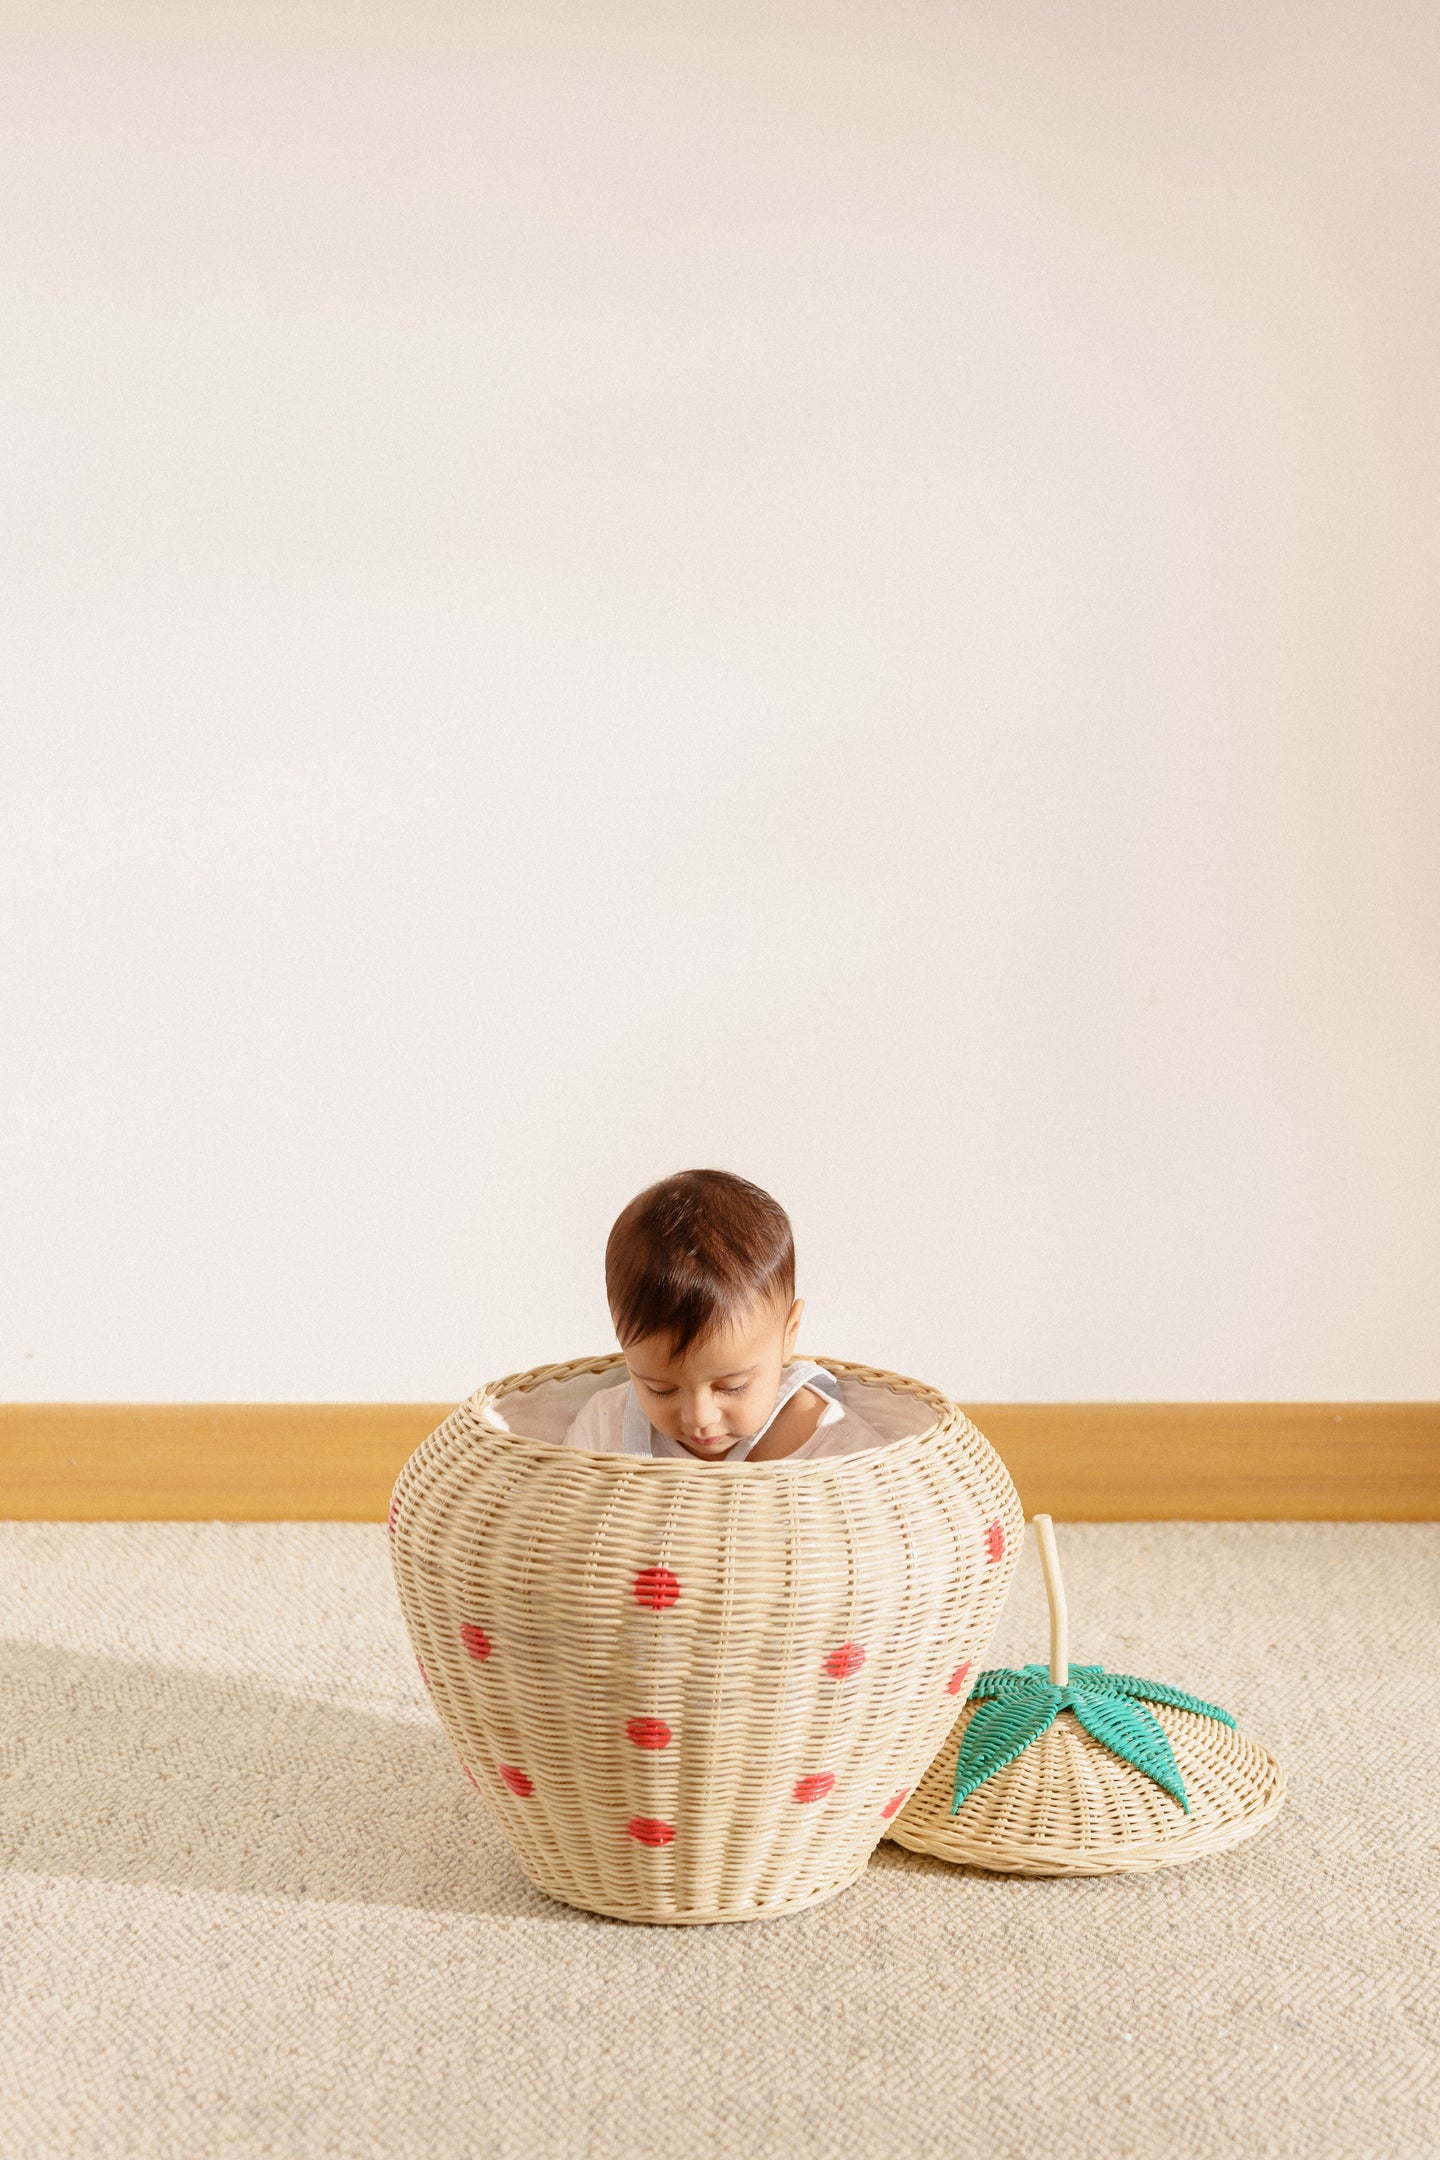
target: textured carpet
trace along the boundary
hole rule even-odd
[[[1439,2151],[1440,1525],[1093,1525],[1061,1529],[1075,1656],[1168,1679],[1228,1706],[1286,1765],[1290,1798],[1275,1828],[1231,1853],[1144,1877],[1040,1883],[971,1875],[882,1844],[866,1877],[827,1908],[766,1925],[691,1930],[640,1930],[571,1912],[530,1889],[449,1752],[414,1668],[392,1587],[383,1531],[360,1525],[0,1525],[0,1859],[0,2150],[21,2160],[63,2155],[225,2160],[230,2156],[589,2156],[603,2160],[759,2155],[787,2160],[1067,2160],[1067,2156],[1427,2156]],[[1036,1556],[1027,1550],[991,1661],[1043,1656],[1046,1642]]]

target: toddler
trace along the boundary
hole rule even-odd
[[[804,1301],[796,1298],[793,1233],[786,1213],[770,1195],[741,1177],[717,1169],[682,1171],[647,1188],[628,1204],[611,1229],[605,1256],[607,1298],[629,1374],[628,1384],[600,1387],[568,1428],[565,1445],[596,1451],[738,1463],[830,1458],[885,1444],[882,1435],[844,1404],[836,1377],[812,1361],[792,1358]]]

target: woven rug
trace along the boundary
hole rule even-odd
[[[1431,2155],[1440,2148],[1440,1721],[1440,1525],[1161,1525],[1062,1527],[1074,1656],[1181,1684],[1227,1707],[1284,1762],[1290,1798],[1275,1828],[1232,1853],[1143,1877],[1034,1883],[967,1873],[882,1845],[861,1883],[816,1912],[757,1926],[653,1931],[590,1918],[531,1891],[448,1750],[410,1656],[378,1526],[0,1524],[0,2149],[7,2157],[226,2160],[231,2156],[638,2160],[964,2160]],[[1027,1549],[991,1662],[1044,1657],[1047,1640],[1038,1567]]]

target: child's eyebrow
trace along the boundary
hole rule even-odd
[[[752,1367],[735,1372],[727,1373],[717,1376],[717,1380],[729,1380],[747,1377],[757,1369]],[[670,1384],[663,1382],[657,1382],[650,1376],[640,1374],[636,1375],[651,1386]]]

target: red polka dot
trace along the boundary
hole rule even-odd
[[[399,1496],[397,1492],[392,1494],[387,1521],[387,1531],[394,1533],[399,1502]]]
[[[462,1760],[461,1767],[465,1776],[478,1791],[483,1789],[468,1766]]]
[[[499,1764],[498,1768],[500,1777],[511,1791],[522,1798],[531,1796],[534,1789],[531,1779],[521,1770],[506,1764]]]
[[[991,1563],[998,1562],[1003,1556],[1005,1549],[1005,1537],[1002,1524],[996,1519],[987,1529],[985,1538],[986,1552]]]
[[[484,1660],[490,1656],[492,1647],[489,1637],[482,1628],[475,1623],[462,1623],[459,1630],[460,1640],[470,1656],[478,1660]]]
[[[821,1800],[829,1794],[837,1781],[832,1773],[819,1773],[799,1779],[794,1788],[794,1797],[797,1802],[807,1803]]]
[[[898,1812],[908,1795],[909,1788],[903,1788],[881,1810],[883,1819],[890,1819]]]
[[[947,1692],[958,1694],[962,1689],[971,1669],[971,1661],[967,1660],[956,1669],[946,1684]]]
[[[627,1826],[628,1835],[637,1842],[648,1847],[660,1847],[670,1843],[676,1835],[674,1826],[658,1819],[637,1817],[631,1819]]]
[[[664,1721],[657,1718],[639,1717],[628,1720],[626,1727],[627,1736],[632,1743],[642,1749],[656,1751],[663,1749],[669,1745],[673,1737],[671,1729]]]
[[[416,1661],[422,1680],[427,1689],[431,1686],[425,1666],[423,1662],[417,1654]]]
[[[831,1652],[825,1661],[824,1669],[831,1678],[840,1679],[850,1676],[861,1668],[865,1661],[866,1653],[862,1645],[856,1642],[847,1642]]]
[[[638,1603],[656,1611],[664,1610],[675,1604],[680,1595],[679,1579],[667,1568],[653,1567],[641,1571],[634,1580],[633,1593]]]

